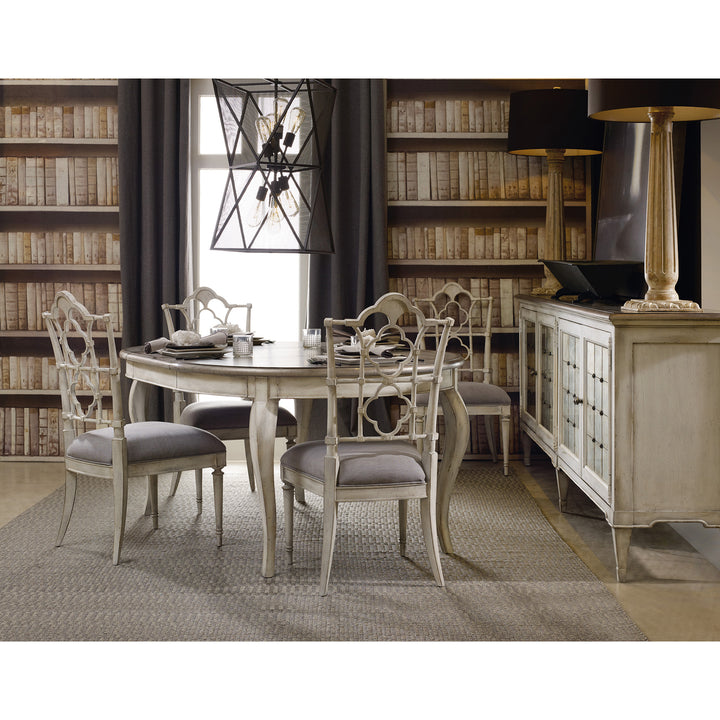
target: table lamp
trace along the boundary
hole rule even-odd
[[[588,115],[599,120],[627,122],[651,122],[651,128],[645,246],[645,277],[648,289],[643,299],[630,299],[623,307],[623,311],[701,311],[697,303],[679,299],[675,286],[679,276],[677,222],[672,140],[672,121],[702,120],[720,117],[720,81],[707,79],[608,79],[588,81]]]
[[[565,227],[563,193],[563,166],[565,157],[598,154],[602,152],[604,124],[587,117],[587,90],[563,89],[562,88],[527,90],[511,93],[508,138],[508,152],[519,155],[546,156],[548,165],[548,179],[545,244],[542,260],[565,260]],[[535,289],[534,294],[554,295],[561,287],[546,267],[543,287]]]

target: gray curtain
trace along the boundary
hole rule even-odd
[[[335,251],[334,255],[312,255],[310,259],[308,310],[308,326],[321,328],[325,317],[344,318],[354,317],[388,291],[386,249],[385,120],[384,82],[378,79],[342,79],[330,82],[337,89],[329,147],[325,160],[325,179]],[[326,405],[325,401],[313,403],[310,425],[310,439],[320,439],[326,435]],[[357,424],[353,405],[347,403],[342,415],[353,425]]]
[[[189,140],[189,80],[163,79],[125,79],[118,82],[120,231],[121,239],[121,271],[123,319],[123,347],[135,346],[165,334],[160,304],[182,300],[189,292],[189,272],[191,253],[188,248],[187,223]],[[148,419],[171,419],[172,406],[159,391],[149,399]]]
[[[387,291],[388,286],[386,256],[385,127],[384,87],[381,79],[342,79],[330,81],[337,91],[332,120],[331,136],[325,162],[325,178],[335,250],[335,255],[312,255],[310,261],[308,322],[310,327],[321,327],[325,317],[353,317]]]

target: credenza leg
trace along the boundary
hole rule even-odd
[[[618,582],[624,582],[626,578],[628,557],[632,528],[620,528],[612,527],[612,533],[616,566],[616,578]]]
[[[529,467],[531,463],[530,459],[531,455],[532,443],[530,436],[526,433],[523,432],[521,435],[522,444],[523,448],[523,461],[525,466]]]
[[[570,482],[568,476],[556,466],[555,470],[558,495],[558,504],[561,512],[565,512],[567,507],[567,498]]]

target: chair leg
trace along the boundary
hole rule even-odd
[[[202,512],[203,493],[202,490],[202,469],[196,469],[195,474],[196,492],[196,496],[198,508],[198,513],[201,514]]]
[[[408,500],[398,500],[399,541],[400,553],[402,557],[406,557],[406,538],[407,514]]]
[[[509,473],[509,449],[510,427],[510,418],[509,414],[503,414],[500,418],[502,450],[503,454],[503,472],[506,477]]]
[[[246,458],[246,462],[249,480],[249,484],[251,492],[255,492],[256,488],[253,466],[251,455],[250,442],[248,437],[244,441],[245,454]]]
[[[69,523],[72,513],[76,496],[77,484],[77,474],[66,470],[65,477],[65,493],[62,518],[56,541],[56,547],[61,545]]]
[[[285,547],[289,564],[293,564],[293,543],[294,521],[294,498],[295,490],[294,486],[287,482],[283,482],[284,527]]]
[[[328,593],[329,578],[335,541],[337,522],[337,502],[325,500],[323,510],[323,531],[320,586],[320,595],[325,597]]]
[[[443,587],[445,583],[440,560],[439,547],[437,532],[436,513],[436,503],[429,498],[420,499],[421,523],[426,547],[431,568],[437,585]]]
[[[213,477],[214,509],[215,507],[216,537],[217,548],[222,546],[223,528],[223,470],[220,468],[215,468],[212,473]]]
[[[118,565],[120,560],[120,554],[124,537],[124,533],[127,510],[127,505],[128,483],[127,476],[121,471],[116,471],[113,480],[114,504],[114,533],[113,556],[113,565]]]
[[[485,414],[484,419],[485,427],[488,445],[493,462],[497,462],[497,455],[494,438],[493,417]]]
[[[148,477],[149,495],[153,530],[158,530],[158,475],[152,475]]]
[[[178,472],[174,474],[174,475],[171,487],[170,494],[171,497],[175,495],[178,487],[181,474],[182,473]]]

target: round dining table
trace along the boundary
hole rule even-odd
[[[262,576],[273,577],[275,569],[276,517],[274,464],[275,434],[280,400],[295,400],[298,417],[298,443],[308,438],[311,400],[327,398],[327,367],[311,361],[319,351],[304,348],[301,342],[275,342],[255,346],[252,356],[234,357],[229,349],[222,357],[183,359],[155,352],[147,353],[143,347],[123,349],[120,354],[125,366],[125,374],[131,381],[128,412],[131,422],[146,420],[146,399],[148,386],[155,386],[193,394],[232,396],[252,401],[249,432],[252,463],[263,508],[263,543]],[[444,552],[453,553],[449,529],[449,507],[451,494],[469,439],[469,421],[466,408],[456,388],[458,371],[464,362],[462,356],[446,353],[439,397],[444,419],[444,449],[438,472],[437,516],[439,541]],[[339,372],[353,372],[351,368],[342,368]]]

